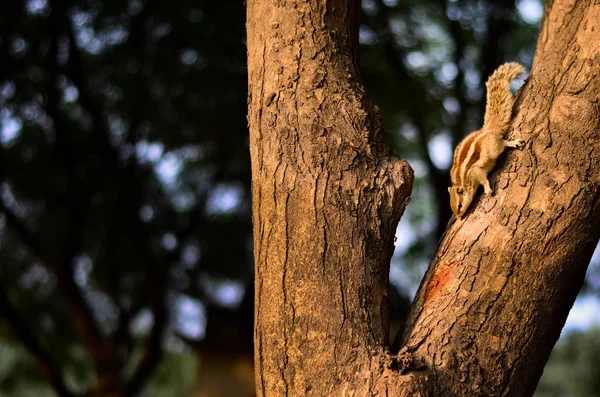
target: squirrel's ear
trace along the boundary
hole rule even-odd
[[[452,188],[450,187],[448,187],[448,192],[451,193]]]

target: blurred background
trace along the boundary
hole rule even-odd
[[[249,161],[246,110],[247,91],[244,1],[196,1],[4,0],[0,6],[0,397],[111,395],[220,397],[253,395],[252,343],[253,279]],[[543,10],[541,0],[363,0],[360,35],[362,75],[384,118],[386,129],[397,152],[411,163],[416,177],[411,203],[401,222],[391,271],[394,322],[401,322],[450,216],[446,187],[453,148],[463,135],[482,125],[486,77],[503,61],[518,61],[530,69]],[[536,396],[600,396],[600,253],[597,249],[581,293],[544,374]]]

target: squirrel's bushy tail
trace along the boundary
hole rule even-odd
[[[517,63],[511,62],[503,64],[495,70],[486,83],[487,92],[486,105],[483,128],[489,131],[496,131],[503,136],[508,129],[511,119],[513,103],[513,96],[510,87],[510,82],[520,75],[525,73],[525,68]]]

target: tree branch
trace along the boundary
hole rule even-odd
[[[63,380],[60,368],[56,366],[51,357],[43,348],[41,344],[36,339],[29,326],[16,308],[11,305],[4,286],[0,284],[0,314],[7,319],[15,335],[34,358],[36,363],[40,369],[41,374],[60,396],[65,397],[77,397],[77,395],[69,390]]]
[[[60,395],[66,397],[73,397],[76,395],[69,391],[63,381],[60,369],[54,364],[51,358],[38,342],[24,319],[20,316],[19,311],[12,306],[6,292],[8,290],[2,285],[0,285],[0,315],[6,318],[13,330],[15,335],[32,355],[40,368],[41,374],[56,391]],[[43,257],[41,245],[36,236],[30,231],[27,228],[19,218],[4,202],[0,196],[0,210],[4,215],[7,224],[31,250],[38,257]],[[5,179],[4,169],[3,152],[4,148],[0,147],[0,182]]]
[[[40,256],[42,251],[41,245],[39,241],[35,235],[30,231],[27,228],[19,218],[4,202],[0,197],[0,210],[4,213],[7,224],[10,228],[14,230],[19,237],[31,250],[35,255]]]
[[[76,395],[69,391],[63,381],[60,369],[54,364],[51,358],[48,354],[38,342],[26,322],[20,315],[18,311],[11,305],[5,287],[0,284],[0,313],[8,320],[16,335],[30,353],[34,356],[43,376],[56,391],[60,395],[66,397],[74,397]],[[4,202],[0,196],[0,210],[4,213],[7,224],[20,238],[31,251],[43,261],[45,255],[41,244],[37,237],[26,227],[22,221]],[[5,177],[4,168],[4,148],[0,146],[0,182],[4,181]]]
[[[551,15],[561,21],[560,29],[547,27],[553,22],[544,20],[530,79],[519,92],[518,109],[512,128],[527,142],[524,150],[510,153],[491,178],[497,189],[494,197],[481,197],[467,217],[451,223],[419,288],[400,344],[402,353],[410,353],[412,362],[420,362],[421,370],[410,378],[397,377],[385,391],[394,395],[408,395],[405,390],[426,384],[431,395],[531,396],[583,282],[587,266],[600,237],[600,157],[598,97],[600,93],[599,63],[594,60],[600,35],[587,25],[598,18],[598,8],[586,0],[567,7],[565,2],[556,0]],[[562,60],[565,56],[571,61],[567,68]]]

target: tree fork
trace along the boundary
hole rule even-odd
[[[396,225],[408,201],[413,177],[409,166],[392,154],[381,128],[381,122],[363,89],[357,67],[358,1],[248,1],[249,112],[256,272],[255,356],[258,396],[309,395],[480,396],[531,396],[582,282],[589,260],[600,236],[600,140],[598,98],[600,94],[600,32],[592,21],[600,20],[600,2],[555,0],[545,12],[531,77],[519,96],[511,135],[526,140],[525,150],[509,153],[491,179],[497,195],[480,199],[464,221],[451,222],[419,290],[403,335],[398,338],[399,352],[388,353],[388,271]]]

